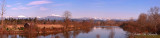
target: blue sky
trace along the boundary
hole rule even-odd
[[[45,16],[49,16],[53,14],[59,15],[63,15],[64,11],[68,10],[69,11],[72,13],[72,17],[91,17],[106,18],[116,18],[127,19],[131,18],[131,17],[136,19],[139,15],[141,13],[148,13],[146,12],[150,9],[149,8],[156,6],[160,7],[160,0],[7,0],[6,3],[7,1],[6,10],[7,8],[5,15],[6,16],[19,16],[21,15],[29,17],[30,16],[34,17],[38,16],[42,17]]]

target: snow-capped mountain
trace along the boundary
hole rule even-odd
[[[51,20],[63,20],[65,18],[59,15],[53,14],[52,15],[44,17],[37,16],[38,19],[41,20],[45,20],[43,19],[48,20],[48,19]],[[115,20],[124,21],[121,19],[112,19],[102,18],[90,17],[83,17],[81,18],[72,18],[70,19],[77,20],[87,20],[91,19],[96,20]],[[34,18],[36,17],[28,17],[21,15],[16,17],[10,16],[4,17],[6,18],[10,18],[21,19]]]
[[[42,17],[45,19],[56,20],[63,20],[63,17],[57,16],[48,16],[46,17]]]

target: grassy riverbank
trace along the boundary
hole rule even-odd
[[[135,38],[159,38],[160,36],[160,35],[135,35]]]

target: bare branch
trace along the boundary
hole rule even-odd
[[[6,10],[6,4],[5,0],[2,0],[1,5],[1,23],[3,29],[3,16]]]

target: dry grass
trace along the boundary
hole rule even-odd
[[[45,28],[43,27],[48,28],[63,28],[63,25],[55,24],[38,24],[39,29],[40,28]]]
[[[48,28],[63,28],[63,25],[55,24],[38,24],[37,27],[40,28],[45,28],[43,27]],[[23,27],[25,26],[22,25],[6,25],[6,28],[14,28],[16,26],[16,28]]]

